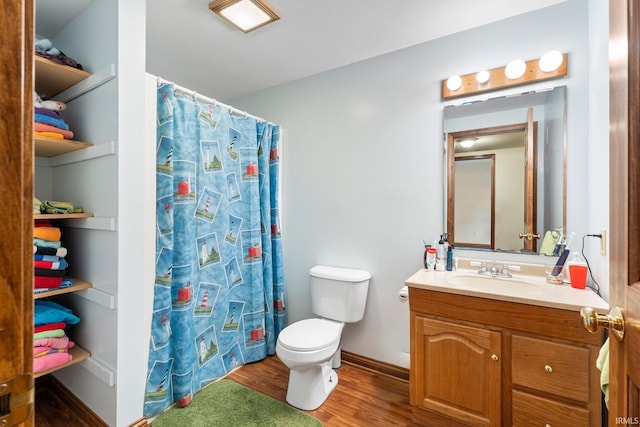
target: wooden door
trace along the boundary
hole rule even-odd
[[[524,233],[527,237],[524,238],[524,249],[530,252],[537,252],[537,243],[540,236],[537,232],[537,145],[536,143],[537,137],[533,119],[534,115],[534,108],[529,106],[527,114],[527,126],[525,132],[526,137],[525,146],[525,172],[524,211],[525,215],[524,220]]]
[[[616,1],[610,1],[610,188],[610,306],[621,306],[625,316],[625,335],[622,342],[610,338],[610,382],[609,425],[636,425],[640,423],[640,184],[640,49],[638,40],[640,36],[640,0]]]
[[[3,207],[0,211],[1,236],[0,241],[0,425],[34,425],[32,360],[33,310],[32,276],[33,272],[32,246],[33,196],[33,144],[32,133],[33,111],[33,0],[3,0],[0,15],[0,122],[0,145],[2,156],[0,171],[0,192]]]

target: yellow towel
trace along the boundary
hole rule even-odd
[[[609,395],[609,337],[607,339],[601,348],[596,362],[596,366],[601,372],[600,381],[601,387],[604,397],[605,403],[608,409]]]

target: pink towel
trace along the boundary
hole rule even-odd
[[[34,358],[38,357],[42,357],[48,354],[59,353],[65,353],[69,351],[66,348],[62,349],[56,349],[49,347],[34,347],[33,354]]]
[[[69,340],[70,339],[66,336],[55,338],[49,338],[35,339],[33,342],[34,347],[44,347],[59,348],[57,349],[64,348],[70,348],[74,346],[74,342]]]
[[[41,372],[67,363],[72,360],[72,355],[68,353],[64,352],[65,353],[54,353],[39,357],[34,358],[34,373]]]

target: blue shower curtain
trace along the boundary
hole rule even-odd
[[[285,325],[284,283],[278,205],[279,127],[250,117],[236,117],[224,106],[199,102],[194,96],[177,90],[172,84],[160,84],[157,91],[156,220],[156,277],[144,415],[152,416],[175,402],[180,406],[186,406],[198,390],[242,364],[259,360],[274,353],[277,336]]]

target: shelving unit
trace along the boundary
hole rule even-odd
[[[44,58],[35,56],[35,88],[38,93],[45,93],[50,99],[91,76],[90,73],[67,66],[58,64]],[[34,156],[49,158],[92,147],[93,144],[81,141],[35,136],[34,141]],[[34,300],[62,295],[92,288],[92,284],[86,281],[70,277],[73,281],[73,285],[65,288],[54,289],[44,292],[34,293]],[[90,352],[76,344],[68,351],[72,356],[72,360],[64,364],[34,374],[34,378],[40,377],[86,360],[91,356]],[[42,219],[53,220],[74,220],[92,218],[93,213],[73,213],[69,214],[33,214],[34,220]]]

